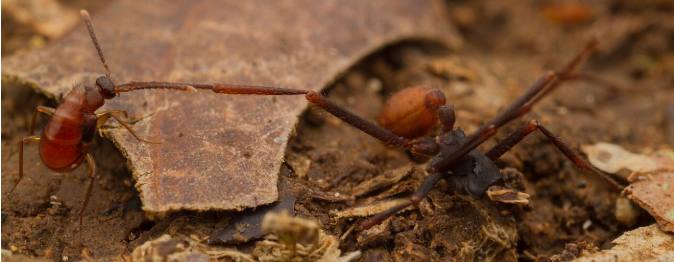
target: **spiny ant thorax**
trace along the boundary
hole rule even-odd
[[[450,170],[451,174],[445,178],[454,191],[462,193],[467,193],[477,199],[481,198],[490,186],[496,184],[505,184],[497,166],[485,155],[475,150],[473,150],[460,159]],[[431,162],[431,166],[435,162],[454,154],[457,150],[469,140],[465,134],[461,129],[456,129],[436,137],[440,147],[441,154]]]

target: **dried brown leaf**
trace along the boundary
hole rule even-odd
[[[639,180],[629,185],[625,190],[627,197],[638,204],[652,215],[663,230],[670,232],[674,232],[674,192],[674,173],[663,173],[652,174],[652,180]]]

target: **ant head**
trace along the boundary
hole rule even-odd
[[[116,94],[114,90],[114,84],[108,77],[102,76],[96,79],[96,85],[98,88],[98,90],[105,99],[110,99],[115,98]]]

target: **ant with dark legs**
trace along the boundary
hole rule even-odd
[[[423,87],[412,87],[402,90],[391,97],[383,107],[378,125],[340,106],[314,91],[271,87],[234,86],[220,84],[210,85],[188,84],[197,89],[207,89],[218,93],[246,95],[304,95],[307,100],[340,119],[388,145],[407,149],[414,153],[434,157],[425,169],[429,175],[413,195],[409,202],[401,204],[374,216],[362,224],[362,229],[368,229],[396,213],[411,205],[418,205],[440,179],[444,177],[452,189],[460,194],[467,194],[477,199],[482,198],[486,193],[492,201],[526,205],[530,195],[518,191],[506,184],[497,167],[493,162],[534,131],[539,130],[570,160],[579,168],[588,171],[603,180],[615,189],[620,190],[622,186],[605,174],[588,164],[582,157],[536,120],[529,120],[486,153],[477,152],[476,148],[494,135],[500,127],[531,111],[532,107],[562,83],[571,80],[580,80],[597,81],[593,77],[573,71],[596,49],[597,43],[594,39],[565,67],[557,72],[549,71],[537,80],[525,93],[470,135],[466,135],[463,130],[454,128],[456,117],[453,106],[446,106],[446,97],[441,91]],[[439,120],[441,127],[441,133],[434,137],[420,138],[434,127]]]

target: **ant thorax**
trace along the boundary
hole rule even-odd
[[[458,161],[449,171],[446,180],[455,191],[464,194],[468,194],[475,198],[481,198],[486,190],[492,185],[497,184],[504,184],[503,180],[498,167],[486,156],[476,150],[473,150]],[[440,145],[440,153],[431,163],[431,164],[454,154],[458,149],[469,141],[462,129],[456,129],[444,134],[439,135],[436,140]]]
[[[85,99],[84,103],[82,107],[86,112],[93,113],[98,109],[104,105],[105,101],[103,96],[99,87],[94,87],[86,86],[85,88],[84,86],[85,92]]]

